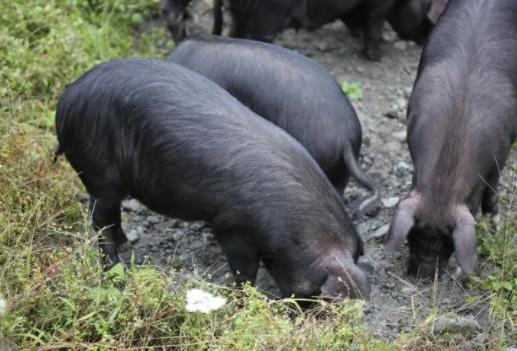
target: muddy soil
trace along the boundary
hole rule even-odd
[[[475,348],[485,343],[488,335],[484,333],[490,322],[488,314],[489,307],[481,292],[465,289],[454,278],[453,269],[434,283],[419,281],[407,276],[405,270],[407,247],[394,254],[387,255],[382,248],[383,235],[387,232],[396,202],[407,194],[410,187],[412,167],[405,140],[406,136],[405,113],[407,101],[416,73],[421,48],[412,43],[400,41],[390,29],[386,28],[384,35],[384,55],[381,62],[369,62],[361,54],[361,42],[351,36],[343,24],[335,22],[315,32],[286,30],[275,42],[311,57],[327,68],[339,82],[359,82],[364,94],[362,101],[353,101],[363,127],[362,167],[374,178],[382,191],[382,201],[379,212],[372,217],[355,220],[355,224],[366,244],[366,255],[360,259],[361,266],[371,273],[372,296],[366,310],[367,325],[373,334],[382,338],[393,339],[402,331],[412,330],[433,312],[440,314],[451,311],[466,317],[480,326],[464,349]],[[201,223],[189,223],[160,216],[148,210],[135,200],[127,200],[123,206],[124,228],[129,237],[140,237],[135,246],[126,246],[123,255],[127,258],[132,252],[137,262],[150,262],[167,271],[173,267],[182,271],[185,277],[195,275],[217,284],[230,284],[232,279],[222,251],[216,243],[208,225]],[[264,269],[260,270],[257,286],[272,296],[278,295],[275,285]],[[202,4],[195,15],[196,25],[207,31],[211,23],[209,11]],[[502,193],[517,189],[517,177],[506,171],[503,177]],[[347,203],[364,193],[353,183],[346,190],[344,196]],[[515,168],[517,164],[517,153],[513,150],[507,169]],[[489,264],[481,262],[484,271],[489,270]]]

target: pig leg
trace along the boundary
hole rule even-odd
[[[377,61],[381,60],[381,52],[380,47],[385,20],[393,5],[393,0],[370,0],[366,6],[365,11],[365,18],[363,30],[364,36],[364,50],[365,54],[370,60]]]
[[[118,246],[126,242],[127,239],[121,227],[121,215],[120,210],[121,202],[121,198],[105,198],[107,197],[97,198],[91,195],[90,200],[90,208],[92,212],[92,220],[94,229],[101,232],[100,248],[107,259],[104,263],[104,268],[109,268],[121,261],[118,255]]]
[[[354,38],[360,38],[361,34],[361,27],[362,25],[361,20],[362,16],[361,9],[359,6],[359,8],[348,13],[341,17],[341,20],[345,23],[349,30],[351,34]]]
[[[497,215],[499,211],[498,204],[498,192],[497,192],[499,180],[499,176],[495,176],[488,180],[486,187],[483,192],[481,206],[482,212],[484,215],[489,214],[493,215]]]
[[[229,235],[226,232],[223,237],[218,238],[224,252],[226,256],[231,269],[234,275],[237,286],[240,286],[246,282],[255,283],[257,273],[259,266],[259,258],[254,249],[246,240],[242,239],[242,235],[239,236],[235,235]]]
[[[382,55],[381,53],[380,46],[384,22],[379,20],[372,18],[367,21],[368,25],[364,30],[364,52],[368,59],[375,61],[379,61]],[[373,15],[368,16],[373,18]]]

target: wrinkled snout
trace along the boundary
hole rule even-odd
[[[321,288],[321,297],[333,300],[341,300],[345,298],[359,298],[367,300],[370,296],[370,288],[368,279],[365,273],[354,263],[352,259],[347,258],[345,259],[332,259],[332,262],[326,266],[328,275]]]

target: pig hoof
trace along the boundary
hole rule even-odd
[[[381,59],[382,55],[380,49],[376,48],[368,48],[365,50],[365,54],[368,59],[372,61],[379,62]]]

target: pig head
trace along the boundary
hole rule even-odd
[[[416,41],[419,45],[423,43],[430,33],[432,27],[438,20],[449,0],[404,0],[398,2],[390,12],[387,19],[390,24],[397,33],[401,39]]]

